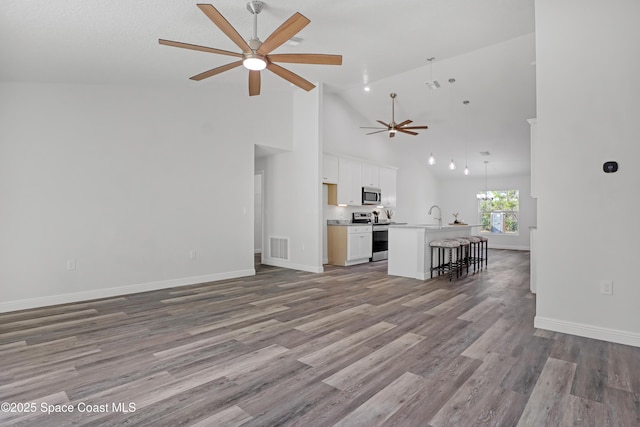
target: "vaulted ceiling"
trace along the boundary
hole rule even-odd
[[[313,82],[324,82],[328,91],[336,93],[362,115],[362,122],[353,126],[374,126],[376,118],[387,122],[391,116],[389,92],[397,92],[396,117],[431,126],[416,137],[401,135],[392,140],[399,144],[419,144],[419,155],[432,151],[441,158],[435,173],[446,177],[448,157],[455,157],[463,169],[465,157],[476,172],[483,167],[480,151],[489,151],[493,174],[520,174],[529,172],[527,119],[535,116],[535,71],[534,0],[405,0],[398,2],[383,0],[265,0],[265,7],[258,17],[258,36],[263,40],[297,10],[312,21],[298,35],[303,40],[298,46],[284,45],[274,53],[326,53],[343,55],[343,66],[286,64],[288,68]],[[202,12],[192,0],[3,0],[0,4],[0,82],[51,82],[95,84],[197,86],[214,94],[217,86],[237,87],[238,95],[247,97],[247,71],[238,68],[199,82],[190,81],[187,77],[230,62],[230,57],[158,45],[158,39],[162,38],[234,51],[239,50]],[[249,38],[253,31],[253,19],[244,0],[216,0],[211,2],[244,37]],[[280,91],[300,90],[271,73],[263,72],[262,97]],[[424,84],[432,75],[442,86],[434,92]],[[429,65],[430,56],[437,58]]]

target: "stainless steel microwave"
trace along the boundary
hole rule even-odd
[[[369,187],[362,187],[362,205],[381,205],[381,191],[379,188]]]

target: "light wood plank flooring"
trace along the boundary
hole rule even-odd
[[[421,281],[387,276],[385,261],[346,268],[329,266],[322,275],[259,265],[257,276],[0,315],[0,402],[11,402],[23,412],[0,412],[0,425],[55,426],[81,425],[226,426],[498,426],[640,426],[640,349],[533,329],[535,297],[528,292],[529,252],[491,250],[489,268],[456,281],[438,280]],[[61,410],[71,405],[72,412],[45,414],[43,409]]]

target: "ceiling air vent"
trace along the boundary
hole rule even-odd
[[[490,152],[488,151],[483,151],[479,153],[481,156],[490,156]]]

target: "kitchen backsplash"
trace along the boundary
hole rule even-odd
[[[327,185],[323,185],[323,223],[327,220],[351,220],[353,212],[372,212],[376,210],[380,212],[379,221],[386,221],[387,219],[385,214],[386,208],[377,208],[374,206],[351,206],[341,207],[328,204],[328,189]],[[392,220],[396,220],[396,216],[394,212]],[[390,210],[395,212],[395,208]]]

